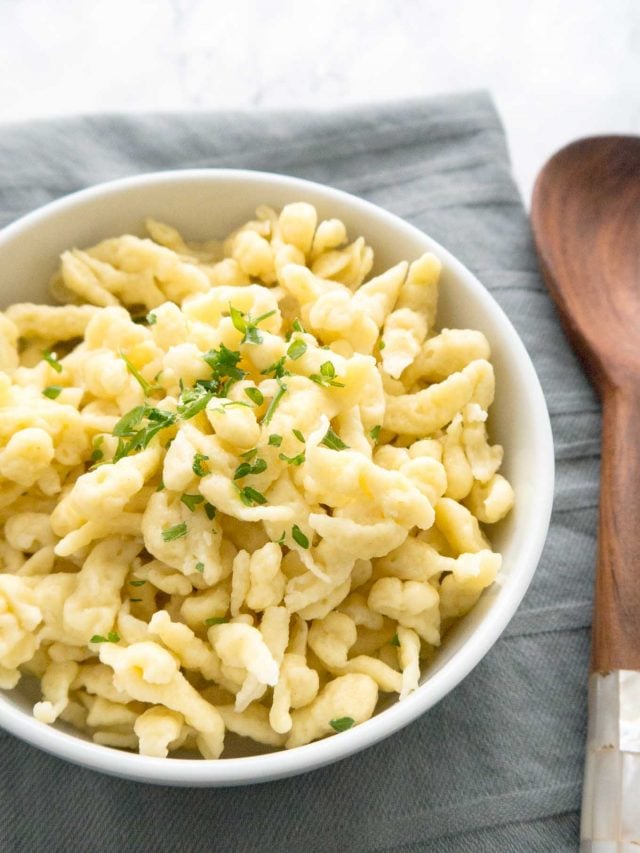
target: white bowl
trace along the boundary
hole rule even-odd
[[[491,539],[504,558],[501,578],[447,637],[433,664],[424,672],[420,688],[402,702],[395,701],[364,724],[323,740],[287,751],[212,761],[185,758],[163,759],[141,756],[94,744],[62,724],[54,727],[40,723],[30,714],[34,698],[22,683],[13,691],[0,694],[0,724],[11,733],[48,752],[81,765],[126,778],[165,785],[224,786],[266,781],[308,771],[352,754],[392,734],[424,713],[457,685],[485,655],[510,621],[531,581],[545,541],[552,504],[554,476],[553,444],[547,407],[532,363],[515,329],[488,292],[469,271],[436,242],[406,222],[368,202],[329,187],[286,176],[239,170],[191,170],[142,175],[99,185],[62,198],[20,219],[0,233],[1,307],[17,301],[48,301],[47,284],[61,251],[73,246],[83,247],[125,232],[138,233],[147,215],[173,224],[192,240],[221,236],[253,216],[255,208],[264,202],[276,208],[302,199],[315,205],[321,218],[338,217],[346,223],[350,236],[363,235],[376,253],[376,271],[431,250],[443,261],[438,327],[467,327],[482,330],[491,344],[498,389],[491,415],[491,438],[505,446],[504,472],[514,486],[517,501],[512,514],[495,529]]]

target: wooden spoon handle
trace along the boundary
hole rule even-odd
[[[640,670],[640,381],[635,385],[632,380],[624,387],[605,386],[603,390],[603,417],[599,535],[592,642],[592,671],[604,673],[614,670]]]

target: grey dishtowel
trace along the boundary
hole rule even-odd
[[[325,182],[371,200],[421,228],[456,254],[493,293],[521,334],[539,373],[552,416],[558,468],[555,507],[549,539],[531,590],[506,632],[473,673],[437,706],[400,733],[348,760],[303,776],[260,786],[228,789],[163,789],[105,777],[50,757],[4,733],[0,735],[0,848],[4,851],[345,851],[378,850],[417,851],[571,851],[576,849],[585,728],[586,688],[598,486],[599,408],[567,345],[539,276],[526,217],[511,176],[503,131],[489,98],[474,94],[321,113],[237,113],[88,117],[0,126],[0,221],[2,225],[51,199],[97,182],[139,172],[188,167],[233,166],[287,173]]]

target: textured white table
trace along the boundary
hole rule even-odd
[[[536,172],[553,151],[572,138],[593,133],[640,131],[640,0],[411,0],[325,0],[321,3],[289,0],[92,0],[0,0],[0,121],[82,112],[198,108],[259,108],[299,106],[322,109],[357,102],[408,97],[473,88],[488,88],[498,104],[508,133],[516,177],[527,202]]]

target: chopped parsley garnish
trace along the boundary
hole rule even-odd
[[[128,371],[138,383],[142,389],[146,397],[157,391],[162,390],[159,385],[154,385],[148,382],[125,354],[123,351],[120,351],[120,355],[126,365]]]
[[[261,375],[269,375],[273,374],[275,378],[279,379],[292,374],[285,367],[286,356],[283,356],[271,365],[268,367],[261,371]]]
[[[94,438],[93,443],[93,450],[90,457],[93,462],[97,462],[103,459],[104,453],[101,448],[104,442],[104,435],[99,435]]]
[[[302,340],[296,338],[289,346],[287,350],[287,356],[292,360],[297,360],[302,357],[307,350],[307,344]]]
[[[142,602],[143,599],[141,598],[130,598],[129,601],[133,603],[137,603]]]
[[[133,451],[141,450],[147,447],[152,439],[161,431],[175,424],[178,415],[174,413],[147,405],[143,405],[134,408],[120,419],[116,424],[112,434],[120,439],[113,459],[114,463],[126,456]]]
[[[92,636],[89,643],[102,643],[104,642],[117,643],[120,641],[120,637],[118,633],[114,631],[108,633],[106,637],[97,634]]]
[[[308,537],[304,533],[298,526],[294,524],[292,528],[292,537],[296,543],[305,549],[309,549],[310,543]]]
[[[161,492],[165,489],[165,485],[164,482],[160,481],[156,489],[156,492]]]
[[[230,304],[230,314],[233,325],[239,331],[243,333],[243,337],[240,343],[261,344],[263,339],[257,327],[259,323],[276,313],[275,309],[265,313],[254,319]]]
[[[237,468],[234,474],[233,480],[240,479],[249,475],[250,474],[258,474],[263,472],[267,469],[267,464],[265,460],[261,458],[257,458],[253,463],[248,461],[242,462]]]
[[[339,450],[348,449],[348,447],[336,433],[330,428],[329,429],[320,443],[330,449],[338,451]]]
[[[202,385],[197,384],[192,388],[182,390],[179,399],[177,409],[177,413],[183,420],[187,420],[193,417],[204,409],[213,396],[213,392]]]
[[[210,502],[205,502],[204,506],[204,510],[209,520],[213,520],[216,514],[216,509]]]
[[[280,381],[278,390],[272,399],[261,422],[265,425],[269,424],[281,399],[287,391],[287,385]]]
[[[146,317],[146,320],[149,325],[155,325],[157,321],[157,317],[155,313],[151,312],[149,312]]]
[[[205,383],[202,379],[197,383],[203,386],[215,396],[226,396],[231,385],[245,377],[246,372],[237,366],[242,356],[240,352],[230,350],[223,343],[218,350],[211,349],[201,357],[212,370],[212,379]]]
[[[370,434],[371,438],[375,441],[377,441],[381,430],[381,425],[376,425],[370,430]]]
[[[390,642],[390,645],[398,647],[400,646],[400,641],[397,633],[395,633],[389,642]]]
[[[380,340],[379,343],[379,350],[381,351],[385,349],[386,345],[384,340]]]
[[[283,452],[279,454],[279,458],[284,461],[291,465],[298,466],[302,464],[305,460],[305,454],[306,453],[302,452],[296,456],[290,457],[286,456]]]
[[[130,584],[131,585],[135,587],[140,587],[142,586],[147,582],[143,579],[134,579],[129,582]]]
[[[304,444],[305,440],[304,436],[301,431],[297,429],[293,429],[292,432],[295,437],[301,442]]]
[[[63,389],[62,386],[52,385],[43,389],[42,394],[46,397],[53,400],[59,396]]]
[[[166,542],[175,540],[184,537],[187,533],[187,526],[186,522],[182,522],[162,530],[162,539]]]
[[[280,447],[282,442],[282,436],[277,434],[272,434],[269,436],[268,443],[270,446]]]
[[[210,459],[209,457],[197,451],[193,458],[192,469],[196,476],[201,477],[205,476],[208,472],[207,468],[203,466],[203,463]]]
[[[63,369],[62,365],[59,363],[57,354],[47,349],[42,352],[43,359],[57,372],[61,373]]]
[[[248,387],[244,389],[244,390],[247,397],[258,406],[264,402],[264,396],[260,390],[256,387]]]
[[[257,454],[258,451],[257,448],[253,448],[249,450],[244,452],[245,453],[240,454],[241,458],[242,458],[249,461],[253,459]]]
[[[204,620],[204,624],[207,626],[211,626],[221,624],[228,622],[227,617],[211,617]]]
[[[349,729],[354,725],[355,721],[352,717],[342,717],[341,718],[331,719],[329,725],[337,732],[341,732],[345,731]]]
[[[320,385],[327,387],[331,386],[336,387],[345,387],[344,384],[335,379],[335,365],[330,361],[325,361],[320,368],[320,374],[313,374],[309,376],[309,379]]]
[[[241,500],[246,506],[251,507],[264,504],[268,501],[265,496],[255,489],[249,486],[246,486],[242,488],[238,487],[239,496]]]
[[[292,326],[293,330],[299,332],[303,333],[305,331],[299,319],[296,318],[293,322]]]
[[[286,531],[283,531],[280,537],[276,542],[275,544],[277,544],[281,545],[285,542],[286,536]]]
[[[205,500],[203,496],[198,494],[189,494],[185,493],[180,498],[181,502],[192,512],[194,512],[198,504],[202,503]]]
[[[197,562],[195,566],[195,571],[200,572],[198,573],[203,573],[205,567],[203,562]]]

